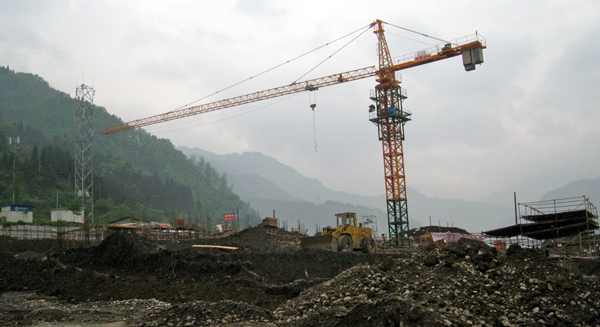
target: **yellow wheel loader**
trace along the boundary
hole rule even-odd
[[[333,251],[345,251],[362,250],[363,253],[375,253],[377,248],[376,243],[372,236],[372,229],[365,227],[357,223],[356,213],[345,212],[336,214],[337,220],[337,227],[325,227],[320,235],[302,238],[300,244],[302,249],[321,249]]]

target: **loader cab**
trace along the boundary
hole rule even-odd
[[[357,222],[356,215],[355,213],[345,212],[347,213],[340,213],[336,214],[337,220],[337,226],[340,227],[355,227],[357,226]]]

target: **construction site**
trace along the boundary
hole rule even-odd
[[[216,236],[159,240],[143,228],[110,226],[105,229],[105,238],[97,245],[61,250],[57,239],[24,239],[0,236],[0,322],[4,326],[347,326],[596,326],[599,322],[600,263],[596,257],[548,255],[541,249],[523,247],[509,242],[505,253],[474,238],[462,237],[456,241],[440,241],[439,236],[421,227],[417,240],[428,234],[432,241],[406,247],[378,248],[375,252],[311,249],[302,249],[301,244],[306,235],[280,229],[267,220],[262,225]],[[467,235],[442,231],[438,234]]]
[[[370,216],[361,221],[354,212],[335,213],[322,219],[325,226],[312,236],[301,226],[290,228],[273,217],[265,217],[259,225],[240,227],[237,215],[224,213],[221,224],[205,228],[178,218],[172,225],[128,217],[103,225],[93,225],[94,204],[93,157],[93,115],[89,110],[95,90],[83,84],[76,90],[81,105],[76,113],[77,125],[75,191],[82,210],[82,226],[37,226],[27,223],[2,225],[0,237],[0,326],[17,326],[359,326],[600,326],[600,241],[597,209],[586,196],[515,204],[515,224],[477,234],[469,233],[465,226],[428,226],[410,229],[404,166],[404,127],[413,115],[402,105],[407,96],[396,73],[402,70],[460,56],[466,72],[483,63],[483,50],[487,47],[485,38],[477,33],[393,60],[384,35],[384,21],[377,20],[365,27],[377,36],[378,65],[313,79],[106,127],[104,136],[150,125],[286,95],[308,91],[370,77],[377,79],[367,119],[377,127],[377,136],[382,145],[386,200],[385,231],[377,230],[377,222]],[[9,205],[10,211],[30,218],[32,209]]]

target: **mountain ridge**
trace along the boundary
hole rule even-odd
[[[359,202],[366,206],[377,208],[385,201],[384,195],[370,196],[359,195],[341,191],[332,190],[326,187],[317,179],[305,177],[294,169],[277,161],[276,159],[267,156],[259,152],[249,152],[220,155],[197,148],[192,148],[181,146],[177,148],[189,157],[194,155],[203,157],[219,170],[227,174],[230,178],[234,179],[233,175],[238,175],[243,174],[248,175],[269,176],[267,179],[285,191],[291,198],[300,199],[304,201],[310,201],[318,204],[328,200],[344,202]],[[244,163],[252,163],[252,165],[244,165]],[[244,167],[243,171],[240,167]]]
[[[267,208],[284,207],[291,212],[290,216],[303,217],[306,221],[315,224],[316,218],[306,215],[306,211],[317,215],[319,206],[325,211],[327,201],[344,204],[354,210],[363,209],[362,214],[378,215],[379,230],[387,230],[386,200],[384,195],[370,197],[331,190],[315,179],[306,178],[291,167],[285,165],[259,152],[250,152],[221,155],[195,148],[178,147],[185,155],[203,157],[219,171],[227,175],[235,191],[245,200],[255,205],[262,214],[271,212]],[[475,233],[507,226],[515,223],[514,192],[504,191],[483,199],[473,201],[457,199],[445,199],[428,197],[411,187],[407,187],[408,209],[410,228],[426,225],[436,225],[460,227]],[[544,188],[556,185],[561,182],[542,176],[527,180],[516,187],[519,202],[534,202],[542,199],[581,196],[585,195],[592,199],[600,197],[600,178],[596,179],[574,181],[551,191],[541,192]],[[343,210],[344,207],[334,206],[328,210]],[[306,188],[314,188],[308,190],[295,188],[301,184]],[[321,212],[321,220],[330,217]],[[294,183],[286,183],[289,178],[295,179]]]
[[[558,188],[551,191],[546,192],[541,198],[541,200],[548,200],[560,198],[567,198],[583,196],[587,197],[592,203],[600,201],[600,178],[596,178],[594,179],[584,179],[570,182],[563,186]]]
[[[386,200],[384,195],[370,197],[338,191],[330,190],[317,180],[304,177],[292,168],[258,152],[250,152],[221,155],[196,148],[177,147],[189,157],[194,156],[202,157],[213,165],[217,171],[227,174],[234,190],[243,200],[248,201],[262,213],[270,213],[269,207],[284,207],[296,217],[304,217],[308,223],[318,224],[317,217],[308,217],[305,212],[316,214],[315,207],[325,210],[324,204],[328,201],[345,204],[354,210],[363,209],[362,214],[378,216],[379,229],[387,232]],[[472,232],[479,232],[504,226],[514,221],[514,212],[512,201],[505,205],[490,204],[480,201],[474,201],[430,198],[412,188],[407,187],[409,222],[410,228],[431,224],[436,225],[464,227]],[[255,181],[261,181],[261,186],[271,185],[268,196],[263,189],[252,186]],[[314,187],[306,191],[295,187],[302,184],[306,188]],[[326,219],[334,213],[327,215],[322,212],[320,220]],[[286,183],[289,178],[297,179],[292,183]],[[338,211],[344,208],[335,206]]]

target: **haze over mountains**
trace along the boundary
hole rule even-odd
[[[365,196],[332,190],[317,180],[305,177],[292,168],[258,152],[250,152],[221,155],[195,148],[179,147],[182,152],[189,156],[203,157],[218,171],[225,173],[234,190],[243,200],[247,201],[264,216],[271,216],[274,209],[277,217],[284,221],[288,221],[288,226],[296,226],[298,219],[311,234],[317,225],[322,226],[333,223],[333,214],[346,211],[354,211],[360,217],[373,215],[377,217],[379,233],[387,233],[387,218],[384,195],[372,196]],[[409,186],[407,190],[410,228],[431,224],[436,225],[460,227],[475,233],[514,224],[514,193],[510,191],[500,192],[496,195],[476,201],[430,198]],[[544,179],[523,184],[515,188],[519,197],[522,191],[525,198],[518,198],[518,202],[531,202],[543,199],[573,197],[586,195],[592,202],[600,197],[600,179],[577,181],[546,193],[539,191],[549,183]]]
[[[177,150],[169,139],[159,138],[140,128],[125,133],[98,137],[94,144],[97,172],[96,183],[103,186],[96,189],[95,217],[100,221],[107,221],[127,215],[144,217],[171,222],[178,218],[185,218],[211,225],[220,220],[223,213],[239,209],[242,216],[252,216],[251,222],[256,223],[262,217],[275,215],[291,227],[301,223],[311,234],[317,226],[334,224],[334,213],[349,211],[356,212],[359,217],[376,216],[379,227],[378,235],[387,231],[387,218],[382,175],[381,180],[381,193],[365,196],[333,190],[315,179],[306,178],[292,168],[258,152],[220,155],[194,148],[181,147]],[[40,77],[32,74],[15,72],[7,67],[0,67],[0,140],[0,154],[5,153],[4,173],[0,175],[0,196],[4,196],[3,203],[8,203],[12,197],[12,163],[7,141],[8,136],[21,136],[21,153],[17,156],[23,168],[30,162],[37,163],[37,175],[44,172],[55,180],[56,184],[36,187],[26,184],[39,179],[17,178],[23,186],[17,200],[35,204],[38,214],[55,207],[57,193],[62,191],[61,198],[67,198],[72,191],[70,171],[58,176],[48,168],[51,161],[39,160],[34,147],[39,146],[41,158],[50,158],[48,146],[69,154],[73,147],[69,140],[73,138],[73,109],[77,102],[67,94],[54,89]],[[514,191],[519,202],[529,202],[559,198],[587,196],[592,202],[600,200],[600,178],[565,182],[565,173],[554,176],[530,178],[512,189],[504,190],[476,201],[431,198],[408,186],[408,210],[411,228],[432,224],[451,225],[475,232],[514,224]],[[95,114],[97,135],[107,126],[122,122],[118,117],[111,114],[104,108],[98,106]],[[227,173],[227,180],[208,167],[187,159],[185,155],[203,157],[221,173]],[[357,175],[350,175],[345,182],[356,180]],[[228,184],[233,185],[233,189],[244,201],[229,189]],[[361,186],[357,181],[356,191],[361,194]],[[55,157],[65,158],[71,155],[62,154]],[[70,167],[69,163],[55,165]],[[182,192],[180,186],[191,190]]]

